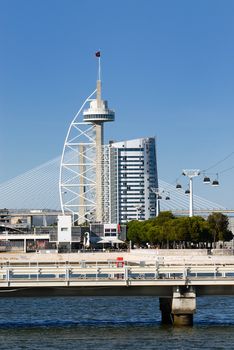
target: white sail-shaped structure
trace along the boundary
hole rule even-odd
[[[83,121],[83,110],[87,103],[92,101],[92,96],[96,93],[96,89],[85,101],[72,121],[69,127],[63,148],[60,166],[59,185],[60,201],[62,212],[71,212],[74,222],[84,223],[95,212],[96,204],[96,129],[95,124]]]

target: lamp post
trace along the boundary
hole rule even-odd
[[[193,178],[200,175],[200,170],[196,169],[184,169],[182,175],[189,177],[189,194],[190,198],[189,203],[189,216],[192,217],[193,215]]]

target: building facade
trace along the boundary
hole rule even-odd
[[[158,188],[158,181],[156,155],[155,138],[151,137],[149,138],[142,138],[118,142],[111,142],[105,147],[104,154],[104,177],[104,210],[106,215],[104,221],[112,223],[125,223],[132,220],[144,220],[156,216],[156,199],[155,194],[152,189]]]

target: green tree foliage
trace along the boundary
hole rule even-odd
[[[232,233],[228,228],[228,217],[224,215],[221,213],[211,213],[213,214],[209,215],[207,221],[211,230],[213,238],[214,246],[215,248],[216,242],[217,241],[230,241],[233,237]]]
[[[148,242],[152,243],[154,245],[158,245],[160,241],[161,233],[161,227],[156,225],[151,225],[148,231],[147,238],[148,238]]]
[[[128,223],[128,240],[139,245],[144,242],[144,235],[143,226],[143,222],[137,221],[135,220]]]
[[[159,225],[163,225],[164,223],[169,221],[176,218],[175,217],[170,211],[162,211],[164,212],[160,212],[158,216],[153,219],[152,219],[155,223],[155,224]]]
[[[207,244],[217,240],[228,241],[233,238],[232,232],[228,230],[228,217],[220,213],[215,213],[210,215],[207,220],[199,216],[189,217],[175,217],[171,212],[167,211],[165,212],[161,212],[158,217],[144,221],[132,221],[128,223],[127,238],[139,246],[147,243],[165,248],[166,247],[190,247],[196,245],[208,246]]]

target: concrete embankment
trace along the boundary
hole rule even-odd
[[[69,262],[92,261],[115,261],[118,257],[122,257],[126,261],[133,261],[137,262],[141,261],[147,263],[158,261],[165,264],[234,264],[234,255],[221,254],[219,255],[208,255],[207,250],[195,250],[191,249],[175,250],[145,249],[135,249],[130,252],[124,252],[120,251],[116,252],[91,252],[65,253],[61,254],[49,252],[29,253],[0,253],[0,264],[7,261],[12,262],[62,262]]]

